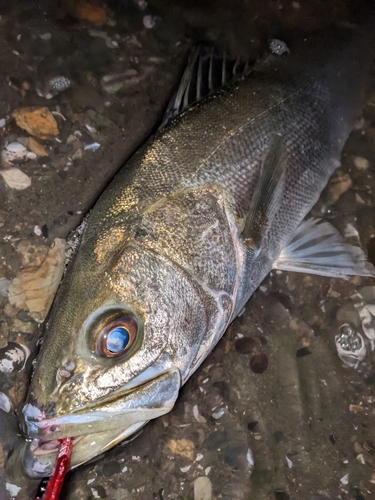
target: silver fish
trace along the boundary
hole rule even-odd
[[[23,411],[23,431],[33,441],[25,445],[23,463],[28,476],[40,477],[52,474],[59,438],[74,437],[72,467],[78,466],[134,433],[148,421],[171,411],[182,386],[208,355],[225,331],[272,268],[287,269],[336,276],[355,274],[369,276],[375,274],[361,250],[342,243],[339,235],[328,223],[303,219],[316,201],[338,163],[340,152],[360,109],[370,56],[367,32],[343,26],[290,45],[281,55],[271,54],[255,66],[249,75],[218,90],[172,119],[132,157],[106,190],[90,213],[79,247],[60,287],[46,328],[45,339]],[[171,107],[173,114],[186,107],[192,72],[191,67]],[[209,69],[208,86],[212,91],[212,75]],[[198,87],[202,77],[198,63]]]

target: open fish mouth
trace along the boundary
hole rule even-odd
[[[25,405],[23,411],[25,428],[30,440],[25,444],[22,454],[23,467],[28,476],[38,478],[52,475],[61,439],[68,437],[73,437],[73,450],[71,460],[71,468],[76,467],[102,453],[133,434],[150,420],[166,413],[172,409],[177,398],[181,383],[181,378],[178,370],[172,370],[164,373],[126,393],[125,397],[103,403],[95,408],[49,419],[37,418],[38,413],[44,415],[36,407],[30,404]]]
[[[106,451],[133,434],[144,425],[148,422],[142,421],[130,426],[119,434],[119,430],[105,431],[93,434],[87,434],[83,436],[78,436],[73,439],[73,448],[70,466],[71,469],[76,467],[90,460]],[[34,478],[41,478],[49,476],[53,473],[61,441],[57,439],[51,440],[34,439],[30,442],[27,442],[21,452],[21,458],[24,470],[29,477]]]
[[[55,452],[56,454],[61,444],[61,440],[39,440],[33,440],[30,445],[30,452],[37,456],[40,455],[46,455]],[[84,437],[79,435],[79,437],[73,438],[72,445],[74,446]]]

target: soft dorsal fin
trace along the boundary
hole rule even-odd
[[[242,235],[245,241],[246,245],[252,248],[259,248],[264,237],[274,216],[280,207],[284,186],[284,176],[288,161],[288,156],[286,144],[284,137],[278,135],[274,135],[271,140],[270,146],[262,163],[258,181],[251,202],[248,214],[246,218]]]
[[[207,46],[199,45],[191,53],[188,64],[183,74],[179,88],[171,100],[165,113],[161,127],[165,126],[169,121],[184,111],[222,87],[247,75],[250,71],[251,66],[249,61],[241,62],[239,58],[235,60],[228,58],[226,53],[219,55],[212,46]]]

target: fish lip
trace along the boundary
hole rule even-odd
[[[111,424],[105,430],[116,427],[116,422],[122,420],[124,412],[133,413],[139,411],[139,407],[132,408],[130,403],[126,409],[126,403],[138,400],[135,398],[129,398],[129,396],[137,392],[137,394],[152,389],[152,386],[159,383],[160,386],[168,382],[168,378],[172,380],[173,398],[164,397],[165,408],[170,407],[170,402],[174,404],[181,382],[181,376],[179,370],[175,368],[169,369],[164,369],[164,371],[153,371],[154,377],[146,380],[144,376],[133,379],[130,384],[125,384],[122,389],[116,392],[115,397],[111,397],[100,401],[100,405],[96,406],[95,410],[91,410],[93,403],[82,409],[70,412],[69,415],[65,415],[51,418],[44,418],[44,413],[40,411],[37,407],[29,404],[25,405],[22,411],[25,429],[25,433],[29,439],[49,442],[73,436],[80,437],[87,435],[100,433],[101,431],[95,429],[95,423],[102,420],[107,417],[111,417]],[[72,426],[85,432],[64,432],[65,426]],[[137,385],[133,385],[136,380],[142,382]],[[178,378],[178,390],[175,384]],[[125,401],[125,405],[121,406],[121,401]],[[161,404],[160,412],[164,406]],[[166,413],[170,409],[162,412]],[[145,418],[142,420],[149,420]]]

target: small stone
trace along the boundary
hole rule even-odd
[[[35,323],[31,322],[26,322],[18,320],[20,319],[15,318],[12,325],[11,326],[11,331],[14,332],[27,334],[31,334],[35,333]]]
[[[176,440],[170,439],[167,444],[167,446],[173,454],[176,454],[187,458],[193,461],[194,457],[194,444],[192,441],[185,439]]]
[[[250,366],[251,370],[255,373],[260,374],[264,373],[267,368],[268,364],[268,360],[267,356],[263,353],[261,353],[253,355],[250,361]]]
[[[58,125],[52,113],[45,107],[27,107],[23,108],[20,108],[14,111],[12,115],[15,119],[18,126],[26,131],[31,135],[43,139],[48,139],[52,136],[57,136],[59,133]]]
[[[296,358],[300,358],[308,355],[311,354],[311,353],[307,347],[302,347],[296,351]]]
[[[73,161],[74,160],[79,159],[81,159],[83,155],[83,151],[82,149],[78,149],[72,156]]]
[[[8,295],[8,291],[10,283],[10,280],[5,279],[7,278],[2,277],[1,279],[0,277],[0,296],[5,297],[9,296]]]
[[[366,170],[370,167],[370,163],[369,162],[366,158],[358,156],[356,156],[355,158],[354,156],[353,162],[355,166],[358,170]]]
[[[27,189],[31,184],[31,179],[24,173],[20,169],[16,168],[10,168],[5,170],[0,173],[4,180],[6,184],[10,189],[21,190]]]
[[[8,343],[9,329],[8,325],[6,321],[1,321],[0,319],[0,349],[6,347]]]
[[[197,478],[194,482],[194,500],[211,500],[212,498],[212,484],[209,478],[205,476],[202,476]]]
[[[95,5],[86,0],[79,0],[74,8],[74,13],[78,18],[83,20],[88,21],[97,26],[103,26],[107,21],[107,17],[106,13],[104,9],[98,5]]]
[[[348,191],[352,185],[352,181],[349,175],[345,173],[346,174],[339,174],[330,181],[329,187],[330,199],[331,203],[335,203],[339,199],[341,195]]]
[[[32,137],[29,137],[28,142],[28,148],[39,157],[43,157],[48,156],[48,154],[46,150],[43,145],[42,145]]]
[[[349,407],[349,411],[356,414],[359,413],[363,412],[364,408],[362,406],[358,405],[350,404]]]
[[[250,337],[245,337],[241,338],[238,338],[235,342],[235,351],[241,354],[248,354],[252,353],[256,345],[255,340]]]

